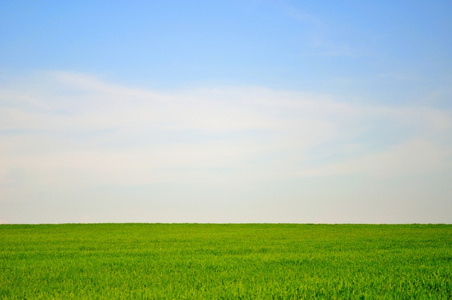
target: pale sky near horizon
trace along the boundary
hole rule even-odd
[[[452,1],[231,1],[0,1],[0,223],[159,222],[196,222],[367,223],[452,223],[452,17]]]

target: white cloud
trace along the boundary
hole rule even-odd
[[[440,173],[451,170],[452,121],[451,112],[430,107],[405,107],[368,105],[342,102],[330,95],[315,95],[253,87],[247,88],[235,88],[197,89],[166,92],[117,86],[86,75],[59,72],[47,72],[28,80],[0,88],[0,202],[41,197],[53,193],[72,193],[76,195],[85,189],[100,186],[128,187],[151,184],[211,186],[221,190],[264,182],[356,175],[391,180],[417,175]],[[253,192],[242,187],[241,199]]]

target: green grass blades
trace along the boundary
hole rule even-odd
[[[283,224],[66,224],[62,225],[0,225],[0,299],[309,299],[316,298],[333,299],[337,298],[366,299],[452,299],[452,225],[335,225]]]

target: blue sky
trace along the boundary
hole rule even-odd
[[[402,1],[395,3],[380,1],[196,1],[80,1],[10,2],[2,1],[0,9],[0,223],[120,222],[203,222],[452,223],[452,65],[452,4],[448,1]]]

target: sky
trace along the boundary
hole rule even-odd
[[[0,224],[17,223],[179,222],[202,223],[452,223],[452,17],[452,1],[266,1],[253,0],[203,1],[0,1]]]

